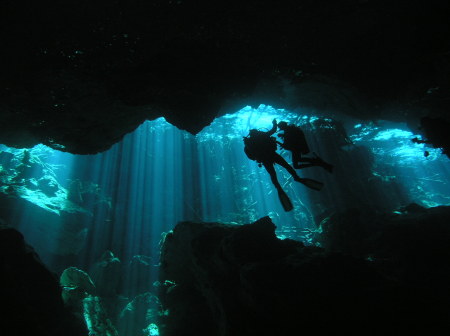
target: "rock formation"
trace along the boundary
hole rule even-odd
[[[1,218],[10,224],[19,226],[24,223],[18,223],[17,214],[23,215],[20,220],[27,221],[27,233],[30,244],[42,251],[55,255],[73,255],[78,253],[84,245],[88,229],[86,222],[92,215],[89,210],[88,205],[82,202],[76,203],[77,200],[69,199],[70,194],[67,189],[63,187],[57,179],[57,175],[52,166],[44,162],[39,156],[43,153],[38,149],[30,150],[16,150],[12,152],[0,152],[0,210]]]
[[[289,335],[307,332],[322,335],[343,332],[360,332],[373,335],[389,330],[403,334],[415,331],[447,330],[448,312],[446,306],[450,296],[445,284],[450,280],[450,271],[446,265],[450,251],[448,229],[441,225],[436,228],[433,210],[421,219],[413,219],[406,215],[399,221],[409,229],[386,225],[384,245],[379,240],[379,245],[364,253],[343,253],[336,247],[333,252],[317,247],[304,245],[298,241],[277,239],[274,233],[275,227],[267,216],[250,225],[237,226],[214,223],[197,223],[185,222],[178,224],[165,240],[162,252],[162,278],[174,281],[161,295],[163,306],[169,311],[162,331],[165,336],[200,335],[236,336],[259,335]],[[432,225],[434,233],[441,232],[446,234],[432,238],[425,244],[420,242],[421,233],[409,227],[422,227],[419,231],[426,230],[428,225]],[[440,284],[439,290],[426,280],[428,276]],[[449,220],[448,209],[442,209],[446,214],[440,222]],[[439,262],[435,262],[433,254],[439,248]],[[404,263],[409,257],[401,254],[416,255],[408,263]],[[357,234],[346,239],[359,239]],[[375,230],[373,234],[376,238],[380,232]],[[399,230],[403,235],[391,234]]]
[[[322,221],[314,239],[320,246],[308,246],[290,239],[279,240],[275,235],[275,226],[267,216],[248,225],[181,222],[166,237],[162,248],[159,298],[152,293],[152,284],[136,295],[125,297],[123,287],[108,288],[108,281],[118,282],[124,275],[113,271],[121,262],[107,250],[95,268],[97,283],[85,272],[73,266],[65,270],[60,277],[62,292],[54,275],[45,268],[31,248],[24,243],[22,235],[10,227],[1,227],[0,236],[3,298],[7,308],[3,326],[19,333],[41,335],[84,335],[86,326],[95,335],[177,335],[240,336],[286,334],[309,332],[324,336],[332,332],[362,332],[374,336],[388,330],[401,334],[416,332],[440,333],[447,330],[450,271],[447,261],[450,257],[449,207],[425,208],[412,204],[393,214],[356,210],[334,215]],[[138,260],[147,260],[139,255]]]
[[[0,268],[2,272],[0,280],[0,296],[2,300],[1,330],[3,334],[47,336],[58,336],[62,335],[79,336],[86,335],[87,331],[83,321],[70,312],[64,305],[59,284],[56,276],[45,267],[31,247],[26,244],[21,233],[10,227],[1,225],[0,230]]]
[[[0,6],[2,52],[0,56],[0,144],[25,149],[40,143],[61,151],[88,155],[106,150],[145,121],[162,117],[179,128],[196,134],[218,116],[261,103],[287,109],[305,108],[330,117],[401,121],[422,134],[422,141],[442,149],[449,156],[450,5],[444,1],[294,0],[278,1],[198,1],[22,0],[3,0]],[[162,311],[150,290],[153,277],[138,280],[135,290],[125,291],[120,285],[131,280],[106,283],[109,275],[119,272],[119,262],[106,254],[93,273],[95,293],[74,286],[73,297],[65,297],[68,306],[86,311],[93,325],[102,325],[112,335],[127,329],[113,328],[122,315],[123,326],[129,326],[135,317],[124,307],[135,308],[140,332],[155,332],[157,316],[165,336],[199,335],[218,336],[276,335],[309,332],[320,333],[356,331],[363,334],[427,332],[448,320],[449,251],[448,208],[423,209],[413,206],[388,215],[377,205],[379,182],[368,182],[371,193],[365,200],[357,192],[358,209],[322,214],[320,230],[311,234],[320,247],[275,238],[274,226],[266,217],[251,225],[235,226],[213,223],[180,223],[167,238],[163,250],[161,287]],[[29,236],[36,245],[54,255],[74,255],[82,248],[88,228],[83,222],[88,213],[84,207],[90,189],[77,180],[66,190],[46,166],[29,151],[17,155],[0,152],[0,217],[16,226],[13,207],[35,219]],[[11,334],[56,335],[85,335],[85,326],[64,308],[58,283],[23,241],[21,234],[10,228],[0,230],[1,295],[6,312],[3,325]],[[132,267],[150,270],[155,265],[139,257]],[[153,311],[146,319],[147,308]]]
[[[60,278],[60,283],[63,288],[64,305],[85,322],[90,334],[101,336],[116,336],[120,335],[147,336],[159,335],[160,318],[164,316],[159,298],[153,293],[155,288],[148,275],[148,269],[142,269],[136,268],[136,264],[151,258],[140,255],[133,257],[129,263],[130,267],[123,268],[119,259],[110,251],[105,251],[98,262],[92,266],[92,280],[88,273],[75,267],[70,267],[64,270]],[[134,281],[130,282],[130,276]]]
[[[41,143],[60,150],[83,154],[104,151],[144,121],[163,116],[169,122],[194,134],[206,126],[218,115],[232,112],[245,106],[263,103],[289,109],[298,107],[311,108],[329,113],[338,111],[362,119],[384,119],[408,122],[415,129],[423,116],[447,118],[448,109],[450,30],[448,24],[450,5],[441,1],[397,1],[393,3],[358,0],[339,2],[305,0],[262,3],[258,1],[197,1],[193,3],[186,1],[72,1],[62,4],[55,0],[34,2],[26,0],[4,0],[1,6],[0,21],[4,23],[1,35],[3,52],[0,56],[0,111],[2,116],[0,143],[21,148]]]

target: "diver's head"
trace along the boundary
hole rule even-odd
[[[283,121],[282,121],[278,123],[278,128],[282,129],[283,131],[287,126],[287,122]]]
[[[249,135],[252,136],[256,135],[258,131],[257,129],[252,129],[249,131]]]

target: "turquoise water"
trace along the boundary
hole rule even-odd
[[[297,239],[309,244],[314,244],[312,237],[321,220],[335,212],[352,207],[365,207],[382,211],[394,211],[412,202],[427,207],[450,204],[449,171],[448,159],[440,151],[411,141],[415,135],[403,125],[394,123],[364,124],[347,120],[343,123],[331,118],[308,115],[306,111],[291,112],[262,105],[257,108],[246,107],[236,113],[220,117],[196,136],[181,131],[166,122],[163,118],[146,122],[106,152],[95,155],[80,156],[56,151],[40,145],[28,150],[2,147],[3,151],[13,153],[13,159],[2,157],[2,193],[14,195],[39,208],[41,212],[31,211],[18,207],[18,212],[9,211],[4,220],[13,219],[30,242],[51,264],[59,261],[54,252],[66,247],[65,256],[69,256],[81,266],[86,265],[99,258],[105,250],[111,250],[122,259],[128,260],[135,255],[147,255],[157,262],[160,239],[179,221],[215,221],[239,225],[254,221],[268,214],[277,226],[278,237]],[[326,186],[319,192],[311,190],[293,180],[285,170],[277,168],[278,179],[293,203],[295,209],[289,213],[284,211],[266,171],[255,162],[248,159],[243,151],[243,138],[251,128],[270,130],[274,118],[299,125],[304,129],[311,150],[335,166],[333,175],[318,166],[299,171],[300,176],[322,181]],[[33,163],[20,177],[18,171],[27,150]],[[291,162],[290,153],[280,150],[281,155]],[[66,234],[70,231],[69,238],[57,238]]]
[[[314,239],[320,231],[320,224],[335,213],[352,208],[364,208],[380,212],[399,212],[411,202],[426,207],[450,205],[449,160],[436,149],[411,142],[416,135],[403,124],[383,122],[377,124],[319,116],[305,111],[291,112],[262,105],[257,108],[247,107],[233,114],[222,116],[195,136],[177,129],[162,118],[146,122],[110,149],[100,154],[80,156],[57,151],[41,145],[28,149],[17,149],[0,146],[0,219],[18,228],[46,264],[58,274],[72,265],[87,272],[97,287],[97,296],[87,295],[83,303],[83,315],[92,333],[118,330],[123,335],[134,334],[159,335],[159,318],[169,313],[162,310],[157,297],[159,276],[159,248],[165,236],[179,221],[199,221],[228,223],[234,225],[246,224],[268,215],[277,226],[276,233],[280,239],[295,239],[309,245],[319,245]],[[318,166],[297,171],[300,176],[315,179],[325,184],[320,192],[309,189],[293,180],[286,170],[277,167],[278,180],[294,205],[292,212],[284,211],[267,172],[254,161],[249,160],[244,152],[243,138],[251,129],[270,130],[273,118],[302,126],[311,150],[335,167],[332,174]],[[109,321],[101,314],[104,305],[113,324],[98,324],[96,319],[103,316],[102,323]],[[290,163],[292,154],[283,150],[278,151]]]

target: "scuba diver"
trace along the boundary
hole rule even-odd
[[[293,167],[296,169],[301,169],[314,166],[319,166],[332,173],[334,166],[326,162],[314,153],[313,154],[315,157],[310,158],[301,156],[310,153],[309,147],[307,143],[305,135],[301,128],[297,126],[291,124],[289,125],[283,121],[278,124],[278,128],[284,132],[277,136],[283,139],[283,143],[277,142],[282,148],[291,151],[292,157]]]
[[[311,179],[299,177],[294,169],[287,163],[285,159],[276,152],[277,148],[277,141],[272,135],[277,131],[277,123],[275,119],[272,121],[273,125],[272,130],[265,132],[254,129],[250,129],[248,137],[244,137],[244,151],[250,159],[258,162],[260,167],[263,166],[269,174],[272,182],[277,189],[279,198],[285,211],[291,211],[293,206],[289,198],[278,181],[274,165],[276,163],[283,167],[293,176],[294,180],[303,184],[306,186],[315,190],[320,190],[324,186],[321,182]]]

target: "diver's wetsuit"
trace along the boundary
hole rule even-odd
[[[269,174],[272,182],[279,191],[282,187],[278,181],[274,165],[276,163],[283,167],[293,176],[294,180],[299,181],[301,180],[294,168],[292,168],[284,158],[276,152],[277,147],[275,138],[270,135],[275,133],[277,129],[276,121],[273,121],[273,126],[271,130],[266,132],[255,130],[254,129],[250,131],[250,139],[254,139],[254,143],[246,144],[245,151],[249,158],[262,164]]]
[[[277,178],[276,171],[274,165],[275,163],[278,164],[287,170],[293,177],[295,181],[301,180],[301,179],[296,172],[288,163],[285,159],[278,154],[276,153],[269,153],[266,159],[260,161],[262,165],[263,165],[269,174],[272,182],[274,184],[277,189],[281,189],[281,186]]]
[[[272,182],[277,189],[279,198],[285,211],[290,211],[294,208],[287,194],[283,191],[282,187],[278,181],[274,165],[276,163],[283,167],[293,176],[294,180],[303,184],[306,186],[315,190],[321,190],[323,185],[321,182],[305,178],[300,178],[294,168],[289,165],[283,157],[276,152],[277,148],[277,143],[275,138],[270,136],[276,132],[277,128],[276,120],[274,120],[272,129],[266,133],[255,129],[250,130],[249,136],[244,138],[245,145],[244,150],[246,154],[250,159],[258,162],[263,165],[266,170],[269,174]]]

